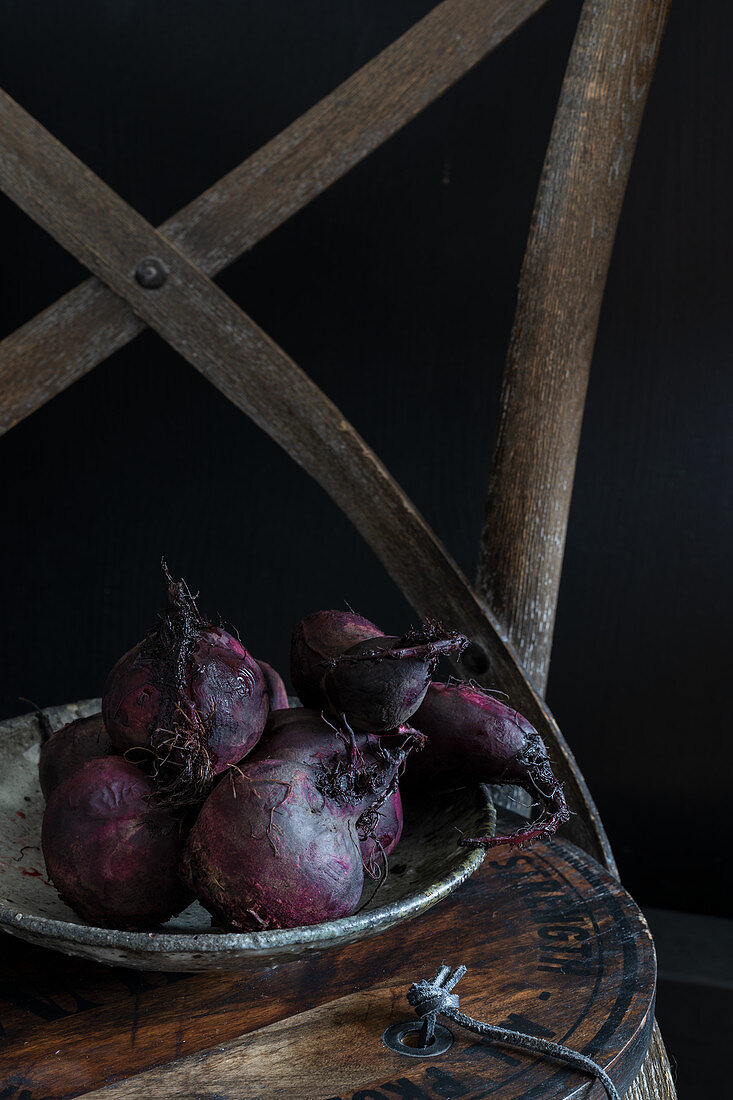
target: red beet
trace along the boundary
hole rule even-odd
[[[265,680],[257,662],[234,636],[203,619],[185,582],[173,582],[164,566],[169,583],[167,609],[143,640],[120,659],[109,674],[103,695],[103,716],[114,748],[120,753],[137,746],[147,747],[154,755],[158,791],[172,806],[203,801],[216,774],[243,758],[257,743],[266,723],[269,706]]]
[[[321,684],[330,712],[343,715],[351,726],[380,734],[395,729],[410,719],[422,702],[441,655],[462,652],[469,640],[458,633],[444,630],[440,624],[426,622],[421,630],[410,632],[402,638],[383,637],[360,642],[338,656],[328,659],[326,672]]]
[[[112,751],[108,735],[104,726],[101,713],[91,716],[78,719],[57,730],[41,747],[39,763],[39,777],[41,789],[46,800],[54,789],[70,775],[89,760],[108,755]]]
[[[291,680],[294,688],[304,706],[318,710],[324,707],[325,701],[320,684],[325,671],[324,660],[335,657],[359,642],[368,639],[383,636],[383,632],[373,623],[355,613],[332,610],[313,613],[299,622],[293,629],[291,647]]]
[[[254,760],[276,759],[290,761],[316,770],[324,775],[324,781],[332,794],[354,806],[364,806],[384,790],[404,760],[404,752],[384,749],[377,738],[369,734],[342,730],[318,712],[304,708],[272,711],[264,734],[249,759]]]
[[[177,873],[184,835],[182,823],[170,811],[155,804],[153,782],[133,764],[120,757],[110,756],[86,762],[51,793],[43,818],[42,845],[48,873],[63,900],[91,924],[129,930],[155,926],[181,911],[191,900]]]
[[[319,788],[332,800],[358,814],[357,825],[365,865],[371,872],[393,850],[399,839],[402,827],[402,809],[397,783],[409,753],[416,743],[422,744],[423,738],[407,726],[397,736],[386,741],[368,733],[355,733],[347,727],[344,731],[316,712],[302,707],[272,712],[262,739],[246,762],[247,772],[251,761],[286,760],[314,770]]]
[[[424,701],[412,719],[412,724],[428,737],[425,749],[410,762],[410,778],[445,788],[464,786],[470,783],[510,784],[522,787],[540,801],[542,812],[534,822],[510,835],[461,839],[461,845],[490,848],[505,844],[521,846],[533,840],[552,836],[570,817],[561,784],[554,775],[545,745],[537,731],[521,714],[473,685],[433,683],[429,688]]]
[[[269,707],[270,711],[289,708],[289,701],[287,691],[284,683],[278,672],[271,665],[259,659],[258,664],[265,680],[266,691],[269,699]]]
[[[308,925],[352,914],[359,902],[363,884],[363,866],[356,829],[356,811],[349,811],[326,797],[318,788],[314,770],[286,760],[247,761],[217,785],[203,807],[189,837],[182,862],[183,877],[218,922],[227,928],[251,930]]]

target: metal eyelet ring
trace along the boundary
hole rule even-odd
[[[448,1029],[440,1025],[436,1025],[433,1039],[428,1046],[423,1048],[403,1043],[403,1037],[408,1034],[420,1031],[423,1025],[420,1020],[414,1020],[392,1025],[385,1030],[382,1037],[384,1043],[391,1051],[407,1056],[417,1058],[432,1057],[445,1053],[453,1045],[454,1036]]]

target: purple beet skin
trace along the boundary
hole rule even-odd
[[[51,793],[43,817],[42,846],[48,874],[63,900],[85,920],[99,926],[128,930],[151,928],[180,912],[192,899],[177,874],[184,838],[183,824],[168,810],[155,805],[153,783],[141,770],[121,757],[109,756],[86,762]]]
[[[326,798],[319,790],[313,770],[287,761],[246,761],[216,786],[204,805],[188,839],[182,863],[184,880],[223,927],[240,930],[260,930],[313,924],[352,914],[360,899],[364,873],[356,829],[356,814]]]
[[[331,610],[313,613],[300,621],[293,629],[291,645],[291,682],[304,707],[320,710],[327,704],[321,688],[321,681],[325,671],[324,660],[336,657],[360,641],[383,636],[383,632],[372,622],[352,612]]]
[[[266,691],[269,699],[269,710],[272,711],[282,709],[286,709],[290,706],[286,688],[283,679],[275,669],[266,662],[259,660],[258,664],[265,680]]]
[[[244,757],[257,743],[266,723],[269,706],[266,682],[259,665],[237,639],[220,627],[205,621],[184,582],[173,582],[166,570],[169,584],[167,609],[143,640],[120,659],[109,674],[103,696],[103,717],[115,750],[122,753],[133,747],[144,747],[152,752],[159,795],[173,806],[203,801],[215,776]]]
[[[422,703],[441,655],[459,654],[469,642],[465,637],[455,632],[444,630],[440,624],[426,623],[422,629],[410,632],[402,638],[382,637],[359,642],[343,653],[326,661],[327,668],[321,684],[329,711],[338,715],[344,715],[349,724],[358,729],[379,733],[389,732],[407,722]]]
[[[55,732],[41,747],[39,763],[39,777],[41,789],[46,801],[54,789],[70,775],[84,764],[90,760],[108,755],[111,751],[111,745],[100,713],[95,715],[75,720]]]
[[[406,758],[401,745],[394,751],[381,745],[379,739],[370,734],[345,731],[316,711],[304,708],[271,711],[264,734],[249,760],[287,760],[315,770],[320,782],[329,788],[330,793],[353,806],[364,806],[388,786]]]
[[[412,724],[427,737],[425,748],[410,760],[409,776],[411,783],[419,782],[423,789],[439,787],[446,789],[481,783],[518,785],[528,791],[541,805],[541,814],[534,822],[510,835],[460,839],[463,846],[495,847],[500,845],[523,846],[536,839],[552,836],[570,817],[561,784],[554,775],[544,742],[531,724],[515,710],[472,685],[434,683],[430,687],[421,706],[411,720]]]
[[[371,873],[384,862],[399,840],[402,827],[402,810],[397,782],[416,740],[421,745],[423,738],[408,728],[399,731],[393,738],[381,739],[371,734],[342,730],[317,712],[303,708],[272,711],[263,737],[245,764],[246,771],[250,761],[287,760],[314,771],[316,784],[327,797],[348,811],[357,811],[357,828],[366,869]]]

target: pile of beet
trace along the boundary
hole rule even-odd
[[[483,782],[522,785],[541,804],[536,821],[508,836],[461,838],[456,842],[469,846],[524,845],[553,834],[570,815],[540,736],[520,714],[472,684],[432,682],[441,656],[459,656],[469,640],[430,621],[398,638],[352,612],[320,611],[298,622],[292,636],[291,680],[304,706],[290,708],[283,680],[272,667],[252,657],[238,637],[203,617],[186,583],[173,580],[164,565],[168,587],[168,606],[148,632],[111,670],[104,689],[101,714],[73,722],[53,734],[42,747],[39,770],[46,806],[41,840],[48,873],[63,900],[88,922],[121,929],[145,929],[170,919],[197,897],[223,929],[256,930],[312,924],[352,914],[359,904],[366,876],[381,880],[404,826],[400,781],[427,792]]]

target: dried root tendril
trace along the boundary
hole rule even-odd
[[[400,778],[404,772],[408,755],[411,751],[422,748],[427,739],[424,735],[410,727],[402,727],[403,741],[396,753],[386,749],[380,741],[378,752],[390,768],[395,766],[395,757],[401,757],[394,771],[390,783],[386,785],[377,799],[369,805],[357,820],[357,832],[362,841],[371,840],[382,855],[383,874],[373,855],[363,864],[365,872],[373,878],[379,878],[377,889],[386,882],[389,872],[388,858],[383,845],[376,834],[381,809],[397,790]],[[370,900],[376,895],[375,891]]]
[[[385,803],[396,791],[399,780],[399,775],[395,774],[390,782],[375,802],[371,803],[363,812],[357,820],[357,830],[361,841],[371,840],[379,844],[376,835],[376,830],[380,815],[379,811]]]
[[[487,850],[501,846],[521,849],[527,847],[536,840],[552,838],[561,826],[567,823],[572,815],[566,801],[562,785],[553,773],[551,763],[540,735],[536,734],[527,738],[527,744],[516,759],[524,774],[523,778],[515,776],[505,780],[493,780],[495,784],[507,783],[521,787],[538,800],[542,810],[536,819],[513,833],[490,837],[462,838],[459,843],[465,847],[481,847]]]
[[[497,696],[503,696],[507,699],[511,698],[508,693],[500,689],[487,687],[481,684],[473,678],[466,679],[452,675],[451,674],[446,682],[448,686],[469,687],[475,692],[489,698],[494,698]]]
[[[158,804],[173,810],[201,803],[208,795],[213,785],[215,773],[208,750],[207,720],[195,711],[189,716],[177,705],[173,729],[158,728],[151,740],[153,753],[152,776],[155,786],[155,799]]]
[[[459,656],[469,644],[469,639],[459,632],[447,630],[439,620],[425,619],[420,628],[413,628],[400,638],[397,647],[407,650],[416,647],[429,646],[438,654],[454,652]]]
[[[426,739],[424,735],[406,726],[397,732],[403,735],[403,741],[393,749],[386,748],[381,737],[372,748],[376,761],[368,764],[357,743],[356,736],[345,715],[341,714],[342,729],[331,722],[323,713],[323,719],[343,741],[347,749],[345,757],[339,756],[334,763],[320,766],[317,786],[322,795],[340,805],[346,805],[361,802],[365,797],[373,796],[377,799],[373,804],[378,809],[391,794],[404,770],[407,757],[413,748],[421,748]],[[387,777],[395,776],[387,783]]]

